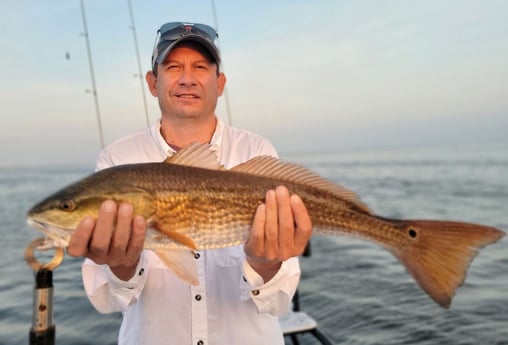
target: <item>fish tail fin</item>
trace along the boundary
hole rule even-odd
[[[391,252],[403,263],[409,272],[423,289],[429,294],[431,298],[444,308],[449,308],[456,289],[461,286],[464,281],[468,267],[473,259],[481,248],[495,242],[504,236],[504,232],[492,227],[459,222],[412,220],[394,221],[402,224],[410,240],[410,244],[401,248],[390,248]]]

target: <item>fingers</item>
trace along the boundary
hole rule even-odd
[[[269,281],[278,271],[282,262],[288,259],[302,254],[312,233],[312,224],[305,206],[300,198],[295,195],[290,196],[288,189],[282,185],[273,190],[269,190],[265,196],[265,203],[257,207],[250,234],[245,246],[245,251],[248,263],[262,277],[265,282]]]
[[[305,249],[306,246],[312,235],[312,222],[307,210],[301,198],[297,195],[292,195],[290,199],[291,206],[293,213],[294,217],[294,221],[296,225],[296,230],[294,234],[294,242],[295,246],[299,249],[301,255]]]
[[[278,212],[278,202],[276,194],[274,190],[269,190],[266,194],[265,200],[266,204],[266,215],[265,230],[264,257],[268,260],[273,260],[277,259],[278,255],[278,246],[279,230],[278,219],[279,221]]]
[[[95,220],[91,217],[83,218],[74,232],[69,242],[67,249],[67,253],[71,256],[78,257],[83,256],[87,256],[89,242],[91,238],[94,228],[95,224]]]
[[[274,190],[268,190],[265,196],[265,203],[258,206],[254,219],[249,238],[246,244],[246,252],[248,256],[265,261],[278,260],[279,254],[279,212],[278,201],[276,193]]]
[[[264,251],[265,233],[266,211],[266,204],[261,204],[257,207],[251,230],[247,241],[245,246],[245,250],[248,256],[257,256],[262,255]]]
[[[303,252],[312,232],[312,222],[305,206],[300,198],[295,195],[290,196],[288,189],[283,186],[279,186],[274,190],[270,190],[266,193],[264,205],[260,205],[257,210],[254,219],[253,224],[249,238],[246,244],[246,254],[250,257],[256,257],[258,262],[262,260],[266,262],[283,261],[291,257],[300,255]]]
[[[71,238],[67,251],[72,256],[85,256],[91,259],[98,264],[106,264],[111,267],[136,265],[143,249],[147,225],[145,219],[141,216],[134,217],[134,211],[132,205],[125,203],[118,205],[113,200],[107,200],[102,203],[96,220],[90,217],[85,217],[79,224]]]
[[[278,242],[279,256],[282,260],[286,260],[293,255],[294,240],[295,232],[295,225],[293,215],[293,211],[291,207],[289,191],[283,185],[276,188],[277,203],[279,219],[278,238]]]
[[[136,216],[133,221],[131,237],[126,251],[126,265],[134,265],[137,261],[142,250],[143,250],[144,244],[147,225],[145,219],[141,216]]]
[[[90,244],[90,251],[93,256],[94,261],[98,263],[103,263],[104,259],[107,257],[112,239],[116,220],[117,206],[115,202],[111,200],[107,200],[102,203],[100,208],[92,238]]]
[[[116,229],[126,229],[130,228],[132,221],[133,213],[133,209],[132,205],[126,203],[122,203],[118,208],[118,213],[116,221],[116,225],[113,225],[115,231],[113,232],[112,237],[112,241],[109,247],[109,253],[115,256],[121,255],[125,253],[130,239],[130,231],[119,231]]]

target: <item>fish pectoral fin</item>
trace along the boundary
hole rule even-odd
[[[199,285],[199,281],[198,277],[196,261],[192,251],[182,250],[156,250],[155,253],[168,268],[179,277],[190,284],[195,286]]]
[[[184,246],[192,250],[198,250],[198,248],[193,239],[183,234],[178,232],[171,229],[167,226],[162,224],[155,224],[154,227],[156,230],[162,233],[170,238],[175,242]]]

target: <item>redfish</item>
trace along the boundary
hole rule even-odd
[[[215,154],[208,145],[192,144],[163,162],[122,165],[99,171],[59,191],[37,204],[28,212],[27,219],[29,224],[45,233],[56,246],[66,247],[75,228],[84,216],[97,216],[101,203],[107,199],[133,204],[135,214],[145,217],[150,227],[145,240],[145,248],[154,250],[168,267],[181,277],[194,285],[198,282],[193,268],[192,251],[219,248],[243,244],[247,238],[256,208],[263,201],[267,190],[283,185],[302,198],[310,214],[315,234],[355,236],[378,243],[400,260],[407,270],[430,297],[442,307],[448,308],[457,288],[464,282],[467,269],[479,249],[500,239],[505,233],[493,227],[452,221],[391,219],[375,215],[352,191],[331,182],[303,167],[266,156],[257,157],[228,170],[219,165]]]

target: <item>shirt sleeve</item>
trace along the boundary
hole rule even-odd
[[[143,251],[137,266],[135,275],[128,281],[123,281],[116,277],[108,265],[98,265],[88,258],[84,261],[82,269],[83,282],[86,293],[93,306],[101,313],[108,313],[118,311],[125,311],[131,305],[137,301],[145,285],[148,274],[148,267],[145,252]]]
[[[107,150],[102,150],[104,151],[101,151],[96,162],[96,171],[99,171],[113,166],[114,165]]]
[[[249,296],[245,295],[241,297],[245,300],[251,298],[255,304],[259,313],[268,313],[276,316],[281,315],[289,311],[292,299],[299,283],[300,275],[299,259],[296,256],[283,262],[280,269],[274,277],[265,283],[260,275],[249,265],[245,260],[243,264],[244,277],[251,286]]]

